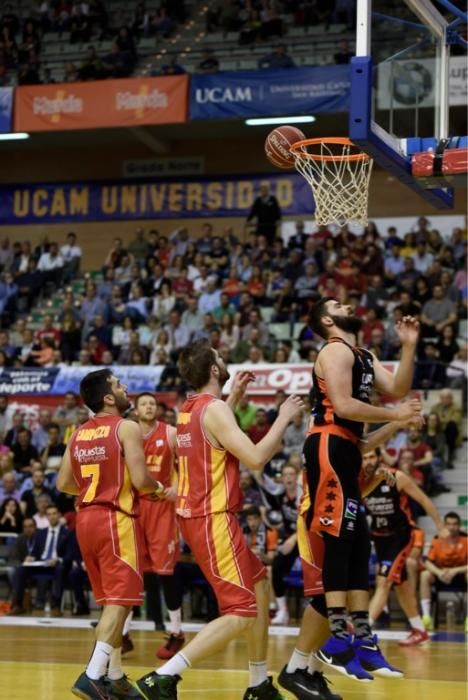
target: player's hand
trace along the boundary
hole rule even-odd
[[[396,418],[397,422],[407,425],[409,423],[414,423],[419,424],[422,416],[422,405],[419,399],[412,399],[407,402],[400,404],[396,409]]]
[[[282,404],[279,409],[279,416],[283,417],[288,419],[288,422],[292,420],[294,417],[305,409],[305,405],[301,397],[294,395],[290,395]]]
[[[247,388],[249,384],[255,381],[255,375],[252,371],[242,370],[236,374],[232,383],[230,394],[230,398],[237,402],[243,397]]]
[[[375,477],[380,477],[382,481],[384,481],[389,486],[393,487],[396,483],[396,477],[394,473],[385,467],[378,467],[375,472]]]
[[[176,500],[177,494],[177,488],[176,486],[173,486],[166,488],[162,497],[165,501],[166,500],[173,502]]]
[[[402,320],[397,323],[395,329],[402,345],[416,345],[418,341],[420,324],[413,316],[404,316]]]
[[[52,559],[47,561],[47,566],[51,567],[55,567],[57,565],[58,561],[57,559]]]
[[[450,533],[447,527],[445,526],[443,526],[438,529],[438,537],[440,537],[442,539],[447,539],[450,537]]]
[[[30,555],[29,555],[27,556],[26,556],[23,562],[23,564],[27,564],[32,562],[34,561],[34,557]]]

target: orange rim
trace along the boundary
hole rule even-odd
[[[346,137],[328,137],[326,138],[317,138],[301,140],[293,144],[289,149],[292,154],[300,158],[321,161],[358,161],[369,160],[369,155],[363,152],[352,154],[325,155],[320,153],[309,153],[302,150],[302,148],[321,144],[329,144],[358,147]]]

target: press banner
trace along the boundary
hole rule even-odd
[[[0,133],[9,133],[12,129],[12,114],[13,100],[14,88],[10,87],[2,87],[0,90]]]
[[[42,224],[92,221],[213,217],[245,217],[259,193],[262,184],[269,184],[271,192],[277,199],[284,215],[295,215],[313,213],[314,205],[310,187],[301,175],[295,174],[277,174],[240,177],[204,178],[186,178],[139,181],[112,181],[100,183],[36,184],[0,187],[0,225]]]
[[[348,109],[350,90],[350,73],[349,66],[324,66],[271,70],[224,72],[208,75],[195,75],[191,77],[190,96],[190,119],[268,116],[287,114],[313,114],[319,112],[331,112],[344,111]]]
[[[183,122],[187,119],[188,75],[97,81],[17,87],[15,91],[15,112],[14,123],[16,131],[46,131],[95,128],[104,127],[131,127],[145,125]]]

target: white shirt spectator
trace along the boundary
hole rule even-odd
[[[217,289],[212,290],[206,289],[199,297],[198,309],[201,314],[210,313],[220,306],[221,298],[221,290]]]
[[[82,250],[80,246],[74,245],[64,244],[60,250],[60,254],[65,262],[66,263],[70,262],[74,259],[82,257]]]
[[[435,257],[430,253],[427,252],[420,256],[418,253],[413,254],[412,258],[414,262],[414,269],[419,272],[425,273],[432,264]]]
[[[53,257],[49,252],[45,252],[41,254],[38,264],[38,270],[44,272],[53,270],[61,268],[64,266],[64,261],[60,253]]]

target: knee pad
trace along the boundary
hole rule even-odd
[[[325,595],[324,594],[320,595],[317,595],[311,598],[309,603],[314,610],[320,615],[326,619],[327,617],[327,609]]]

